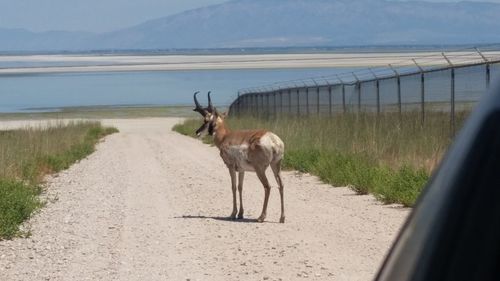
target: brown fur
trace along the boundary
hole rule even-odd
[[[216,129],[216,137],[222,134],[223,136],[222,141],[221,139],[220,144],[225,143],[223,144],[230,145],[237,145],[248,144],[251,149],[255,149],[255,148],[259,143],[260,139],[269,131],[265,130],[249,130],[231,131],[226,128],[222,131]]]

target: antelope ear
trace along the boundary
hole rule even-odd
[[[224,119],[228,116],[228,113],[227,112],[223,112],[220,116]]]

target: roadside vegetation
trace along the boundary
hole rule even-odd
[[[395,113],[383,113],[378,117],[372,113],[354,114],[356,113],[340,114],[330,118],[321,117],[301,118],[280,118],[267,120],[248,117],[242,118],[231,118],[226,121],[232,129],[264,128],[272,131],[279,135],[285,143],[285,156],[284,163],[285,168],[306,172],[319,176],[322,180],[335,186],[348,186],[360,194],[372,193],[378,199],[385,203],[398,203],[408,207],[413,205],[433,171],[437,166],[451,142],[449,114],[436,112],[427,114],[425,122],[422,126],[419,112],[407,112],[401,118]],[[173,129],[186,135],[191,135],[200,125],[200,120],[188,120]],[[455,114],[460,125],[468,114],[464,112]]]
[[[45,175],[67,169],[70,165],[92,153],[97,142],[104,136],[116,132],[116,128],[103,128],[99,122],[82,122],[71,122],[67,124],[60,122],[44,127],[0,131],[0,239],[8,239],[20,234],[19,225],[30,217],[32,213],[43,205],[38,196],[42,190],[40,186]]]

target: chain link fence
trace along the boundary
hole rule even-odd
[[[238,92],[238,97],[230,106],[230,115],[269,118],[300,116],[332,116],[336,114],[366,112],[376,115],[389,112],[397,113],[401,116],[404,112],[418,112],[422,123],[425,123],[426,115],[438,112],[449,114],[451,131],[454,132],[456,124],[455,116],[457,112],[470,111],[474,105],[500,75],[500,52],[491,50],[479,50],[476,48],[447,53],[438,53],[377,68],[369,68],[359,71],[336,75],[281,82],[256,88],[243,89]]]

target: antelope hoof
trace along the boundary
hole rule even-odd
[[[264,222],[265,218],[266,217],[261,215],[257,220],[257,222],[262,223]]]
[[[240,212],[240,214],[239,212],[237,218],[239,219],[243,219],[244,218],[243,213],[244,212]]]
[[[285,223],[285,217],[283,216],[281,217],[279,222],[281,223]]]
[[[236,212],[234,212],[228,217],[233,220],[236,218]]]

